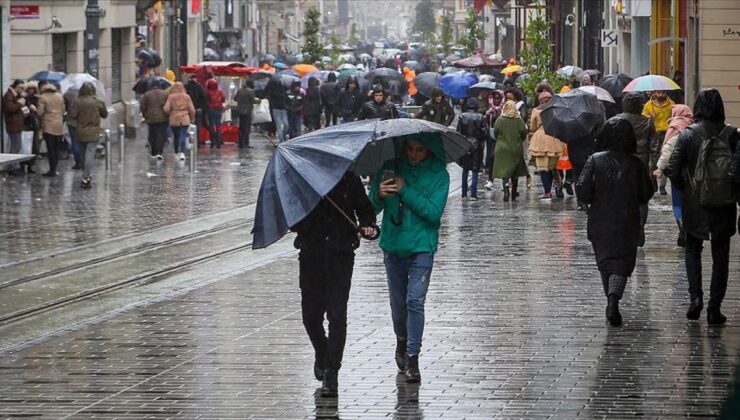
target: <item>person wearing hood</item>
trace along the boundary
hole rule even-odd
[[[333,125],[337,125],[339,116],[339,108],[337,105],[339,97],[339,88],[338,88],[336,75],[334,72],[330,72],[327,77],[327,82],[321,85],[320,88],[321,103],[324,109],[325,123],[325,127]]]
[[[658,159],[659,159],[668,126],[668,121],[671,116],[672,108],[675,104],[667,95],[665,91],[656,91],[651,94],[650,99],[643,107],[643,115],[652,119],[655,126],[655,133],[651,141],[650,153],[651,157],[650,168],[651,172],[655,171]],[[666,195],[666,177],[659,180],[654,180],[656,187],[658,187],[661,195]]]
[[[371,92],[372,96],[372,100],[364,103],[357,117],[357,120],[362,120],[378,118],[382,120],[394,119],[399,117],[398,111],[395,105],[386,99],[386,92],[380,84],[376,84]]]
[[[215,79],[208,79],[206,83],[206,91],[208,100],[207,119],[207,124],[211,141],[210,146],[212,149],[215,145],[216,149],[221,147],[221,134],[222,116],[224,109],[225,96]]]
[[[359,82],[355,76],[352,75],[348,77],[344,88],[340,91],[337,104],[338,104],[338,111],[341,115],[342,119],[342,124],[356,120],[365,99],[359,86]]]
[[[455,116],[454,110],[450,104],[449,100],[445,98],[441,89],[435,86],[431,93],[431,99],[427,100],[422,106],[422,108],[416,118],[422,119],[440,124],[448,127],[452,122]]]
[[[239,139],[238,148],[251,148],[250,142],[250,138],[252,122],[252,113],[255,105],[260,103],[259,99],[256,98],[254,90],[254,84],[252,80],[247,80],[241,88],[237,91],[235,98],[237,105],[236,110],[239,120]]]
[[[194,120],[196,115],[196,111],[193,103],[190,97],[186,92],[184,85],[180,82],[176,82],[173,86],[170,93],[167,98],[164,107],[164,111],[169,115],[169,125],[172,129],[174,140],[174,147],[176,158],[182,161],[186,160],[185,153],[187,146],[187,131],[189,126]]]
[[[552,199],[552,187],[554,180],[558,186],[561,182],[557,173],[556,168],[560,157],[564,150],[564,144],[558,139],[548,135],[544,131],[540,115],[544,106],[551,100],[552,94],[545,90],[540,93],[538,97],[538,102],[540,105],[532,110],[529,128],[531,134],[531,138],[528,150],[530,156],[534,159],[536,168],[539,172],[543,187],[544,193],[539,199]]]
[[[311,76],[308,81],[308,85],[304,102],[305,116],[305,124],[309,132],[321,128],[321,124],[320,119],[322,111],[320,84],[319,79]]]
[[[385,162],[377,174],[370,190],[369,197],[377,213],[383,212],[383,220],[379,246],[383,250],[385,263],[394,331],[397,341],[395,360],[400,371],[405,373],[407,382],[418,383],[421,379],[419,368],[419,355],[421,350],[424,325],[424,306],[430,281],[435,253],[437,249],[442,216],[447,200],[450,180],[445,163],[445,154],[442,144],[438,139],[419,134],[411,136],[397,146],[398,158]]]
[[[483,151],[487,135],[482,114],[478,112],[478,104],[476,98],[468,98],[460,115],[457,122],[457,132],[465,136],[476,147],[457,162],[463,168],[462,175],[462,198],[467,199],[469,174],[472,173],[470,189],[470,197],[473,201],[478,199],[478,184],[479,172],[483,164]]]
[[[632,124],[623,118],[616,117],[607,121],[599,136],[595,153],[588,158],[576,186],[576,191],[582,202],[590,206],[587,225],[588,239],[592,244],[602,281],[603,290],[608,302],[605,311],[607,321],[614,326],[621,325],[622,319],[619,309],[619,302],[623,295],[627,280],[632,274],[635,268],[641,228],[640,206],[647,203],[654,193],[648,172],[643,163],[636,155],[637,142]]]
[[[92,174],[95,163],[95,150],[101,134],[101,120],[108,116],[107,108],[104,102],[96,97],[96,90],[94,85],[90,82],[85,82],[81,87],[77,98],[73,100],[69,113],[69,118],[76,122],[76,133],[77,139],[80,145],[80,164],[83,172],[81,187],[88,190],[91,186]]]
[[[702,266],[701,259],[704,241],[711,240],[712,274],[706,321],[710,324],[725,324],[726,318],[721,312],[721,306],[727,287],[729,263],[730,239],[736,232],[736,197],[732,197],[730,182],[734,183],[735,191],[740,180],[740,154],[737,149],[740,138],[737,129],[725,123],[725,112],[722,97],[717,89],[704,89],[699,92],[694,104],[693,115],[696,123],[689,126],[679,135],[675,147],[665,171],[671,181],[684,190],[682,205],[683,221],[686,236],[685,255],[685,263],[689,287],[690,305],[686,315],[689,320],[699,319],[703,307]],[[729,171],[732,179],[715,179],[716,185],[720,187],[699,191],[705,184],[694,186],[699,158],[704,141],[710,142],[714,150],[730,149],[734,155],[732,166]],[[722,159],[714,159],[713,163],[718,169],[724,167]],[[710,199],[714,202],[712,206],[702,205],[701,198]],[[701,164],[703,169],[711,169],[711,165]]]
[[[666,133],[666,140],[663,146],[660,157],[657,163],[657,168],[653,174],[655,177],[660,178],[664,176],[663,172],[667,166],[676,144],[678,140],[678,135],[682,132],[689,126],[694,123],[693,114],[691,110],[688,106],[681,104],[673,105],[672,112],[672,116],[669,120],[669,127]],[[677,244],[680,248],[685,246],[685,231],[683,225],[683,214],[682,209],[683,191],[677,184],[671,183],[671,194],[674,217],[679,228],[679,235],[677,240]]]
[[[148,127],[148,140],[150,147],[150,156],[159,160],[163,160],[163,150],[165,141],[167,137],[168,120],[168,116],[164,108],[168,95],[162,88],[161,83],[154,83],[149,91],[145,93],[141,99],[140,104],[141,111]]]
[[[527,128],[519,113],[513,100],[509,100],[504,103],[501,117],[497,118],[494,128],[494,135],[496,140],[495,157],[493,164],[493,177],[502,179],[504,187],[504,201],[516,201],[518,195],[518,178],[528,175],[523,153],[523,144],[528,134]]]
[[[488,103],[489,107],[485,113],[484,119],[488,133],[486,144],[485,158],[484,162],[488,177],[484,188],[488,190],[493,190],[493,164],[495,156],[494,152],[495,148],[495,143],[494,128],[496,120],[501,116],[504,94],[502,90],[495,90],[488,95]]]
[[[50,83],[45,83],[41,89],[41,95],[38,101],[37,114],[41,122],[44,140],[47,146],[47,154],[49,161],[49,171],[42,175],[52,177],[57,175],[57,170],[59,151],[62,147],[64,135],[64,122],[65,106],[64,97],[59,93],[54,85]]]
[[[190,75],[186,84],[185,85],[186,92],[190,97],[196,111],[196,116],[194,120],[196,127],[198,143],[200,143],[201,137],[201,129],[203,126],[208,103],[207,96],[203,87],[197,80],[196,75]]]
[[[304,108],[305,97],[301,90],[301,82],[297,80],[292,83],[286,94],[285,106],[288,114],[288,119],[289,135],[291,139],[295,138],[301,135],[302,115]]]
[[[584,73],[582,77],[580,79],[580,86],[592,86],[593,84],[593,82],[590,75]]]

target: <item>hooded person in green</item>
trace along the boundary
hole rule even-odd
[[[394,330],[397,340],[395,359],[400,371],[405,372],[407,382],[420,382],[418,358],[421,347],[424,324],[424,307],[433,265],[434,255],[437,249],[441,218],[446,204],[450,181],[445,162],[445,155],[441,141],[431,135],[420,134],[406,137],[398,147],[398,158],[386,162],[376,177],[369,194],[370,200],[378,213],[383,211],[383,229],[381,233],[379,246],[384,252],[385,262]]]

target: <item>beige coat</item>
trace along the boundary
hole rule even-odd
[[[558,157],[564,152],[564,146],[562,142],[555,138],[546,134],[542,125],[541,116],[540,117],[541,111],[538,107],[532,110],[532,114],[530,120],[530,133],[532,134],[528,151],[530,155],[535,157],[539,156]]]
[[[140,102],[140,109],[147,124],[168,122],[168,116],[163,109],[168,96],[166,92],[160,88],[154,88],[143,95]]]
[[[43,132],[56,136],[60,136],[64,134],[64,124],[65,102],[63,96],[56,90],[55,86],[51,84],[47,84],[43,88],[38,102],[37,113],[41,121]]]
[[[172,88],[170,93],[168,96],[164,106],[164,110],[169,116],[169,125],[173,127],[189,126],[195,119],[195,109],[192,101],[190,97],[186,92],[182,82],[177,82]]]
[[[662,171],[667,167],[676,145],[678,140],[679,135],[675,135],[666,141],[662,147],[660,156],[656,165],[656,167]]]

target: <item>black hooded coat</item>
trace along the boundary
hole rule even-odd
[[[311,115],[316,116],[320,115],[322,111],[322,107],[320,91],[320,83],[317,78],[311,77],[308,81],[308,86],[303,106],[304,111],[306,115]]]
[[[625,119],[631,123],[635,131],[637,142],[637,149],[636,154],[647,167],[649,165],[650,157],[650,142],[655,133],[655,128],[652,119],[642,115],[643,105],[643,94],[640,92],[627,92],[622,99],[622,108],[623,112],[615,116]]]
[[[615,117],[606,122],[596,144],[596,153],[589,157],[576,185],[576,191],[582,202],[590,205],[588,216],[588,238],[592,243],[599,271],[605,274],[616,274],[629,277],[635,268],[637,249],[641,230],[640,205],[648,202],[654,193],[652,183],[644,164],[635,155],[637,142],[632,125],[627,120]]]
[[[684,189],[683,204],[683,222],[687,233],[697,238],[707,240],[710,236],[725,237],[730,237],[735,234],[736,205],[708,208],[700,205],[697,198],[691,188],[689,180],[693,177],[702,141],[702,133],[707,137],[716,136],[725,126],[725,115],[723,101],[717,89],[705,89],[700,92],[695,102],[693,112],[696,123],[691,125],[680,134],[673,153],[665,172],[670,178],[672,183]],[[735,129],[730,139],[730,143],[734,156],[732,175],[736,184],[740,183],[740,155],[737,151],[740,136]]]
[[[338,110],[343,119],[350,120],[350,121],[357,117],[366,97],[362,92],[360,88],[359,83],[354,76],[350,76],[347,80],[345,86],[340,92],[337,103]],[[352,80],[356,83],[356,87],[354,91],[350,91],[349,84]]]

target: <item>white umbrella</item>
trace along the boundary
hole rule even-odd
[[[109,104],[104,85],[103,85],[101,81],[86,73],[73,73],[67,75],[60,83],[61,93],[64,94],[70,91],[78,91],[85,82],[91,82],[95,87],[96,93],[96,97],[108,105]]]
[[[600,87],[590,85],[592,86],[581,86],[576,89],[595,95],[601,101],[616,103],[614,99],[610,93],[606,90]]]

